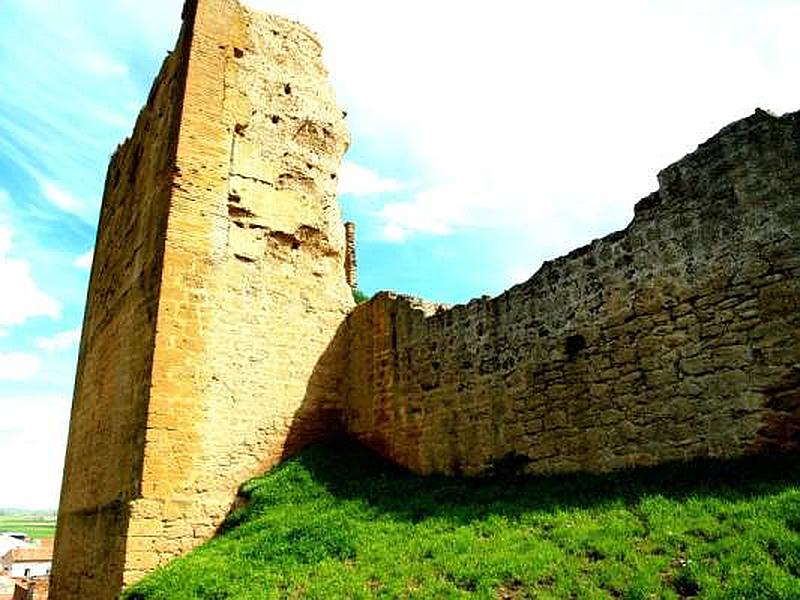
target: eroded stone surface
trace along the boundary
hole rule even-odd
[[[103,206],[76,387],[54,571],[53,598],[114,598],[120,587],[210,537],[226,515],[240,482],[274,464],[287,453],[332,431],[343,358],[330,343],[353,302],[345,277],[345,239],[335,194],[338,166],[350,140],[320,59],[321,49],[316,37],[297,23],[249,11],[230,0],[187,2],[182,39],[164,66],[132,137],[112,159]]]
[[[300,25],[240,8],[233,0],[200,0],[186,4],[184,29],[175,51],[166,61],[132,135],[118,150],[109,167],[82,338],[58,526],[51,598],[115,598],[121,587],[212,536],[233,502],[238,484],[312,441],[344,430],[399,463],[419,472],[480,474],[501,467],[530,472],[598,471],[700,456],[727,456],[798,448],[800,439],[800,112],[779,118],[760,112],[731,126],[661,173],[659,190],[639,203],[629,227],[547,264],[527,282],[493,299],[483,298],[453,308],[384,293],[350,313],[356,276],[353,247],[349,259],[335,194],[337,170],[349,138],[323,69],[317,39]]]
[[[639,203],[630,226],[547,264],[528,281],[493,299],[480,299],[433,314],[417,308],[417,301],[386,293],[357,308],[348,319],[349,371],[345,420],[348,432],[393,460],[418,472],[481,474],[511,462],[526,472],[600,471],[705,456],[729,457],[755,452],[799,449],[800,439],[800,112],[777,118],[759,110],[753,116],[728,126],[693,153],[659,173],[659,190]]]

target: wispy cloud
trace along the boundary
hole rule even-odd
[[[4,466],[4,477],[11,481],[26,481],[25,485],[0,485],[0,507],[21,507],[31,509],[51,509],[57,507],[69,418],[70,402],[68,393],[61,395],[11,395],[3,397],[3,418],[0,422],[0,456],[24,456],[26,460],[10,460]]]
[[[125,75],[129,72],[127,66],[102,53],[92,51],[84,54],[81,61],[85,68],[96,75],[105,76],[114,76]]]
[[[109,156],[133,123],[136,113],[123,108],[133,104],[140,106],[146,97],[152,73],[142,73],[143,55],[164,50],[144,46],[138,37],[147,18],[131,18],[134,10],[122,12],[116,2],[102,6],[81,0],[60,3],[46,2],[24,2],[12,0],[8,7],[9,15],[0,25],[0,89],[14,90],[13,94],[0,94],[0,158],[36,179],[41,189],[41,203],[49,203],[94,225],[102,190],[102,178]],[[16,30],[25,31],[25,43],[21,43]],[[164,7],[162,12],[172,15],[176,8]],[[156,70],[159,62],[154,60],[149,68]],[[35,199],[25,198],[27,204],[37,203]]]
[[[404,183],[395,179],[382,176],[376,171],[348,160],[344,160],[340,170],[338,193],[359,196],[372,195],[398,191],[408,186]]]
[[[323,3],[312,0],[248,0],[251,5],[297,18],[318,30],[323,40],[324,56],[356,136],[370,137],[371,144],[408,148],[409,162],[418,165],[421,185],[432,190],[468,188],[474,184],[491,192],[491,209],[473,193],[459,200],[460,211],[451,216],[415,194],[400,202],[394,195],[385,210],[373,214],[386,237],[398,238],[418,231],[442,236],[473,228],[496,227],[499,236],[509,227],[532,236],[547,235],[558,219],[607,221],[610,230],[625,225],[634,203],[654,189],[656,173],[727,123],[751,113],[756,106],[784,111],[796,109],[800,80],[794,74],[800,66],[800,37],[793,33],[800,15],[798,3],[765,0],[757,4],[732,0],[689,1],[625,0],[612,4],[570,0],[540,4],[498,0],[488,12],[482,3],[461,3],[457,23],[453,23],[451,4],[413,0],[388,8],[380,3]],[[575,227],[579,237],[570,241],[573,246],[587,241]],[[414,32],[414,44],[407,43],[408,30]]]
[[[126,131],[130,129],[135,120],[136,110],[123,113],[113,110],[101,105],[96,105],[93,107],[86,107],[93,113],[97,120],[121,131]]]
[[[60,316],[60,303],[42,291],[32,277],[30,265],[27,261],[9,257],[12,246],[12,230],[8,227],[0,224],[0,278],[7,292],[0,294],[0,326],[13,326],[21,324],[31,317],[44,316],[56,319]]]
[[[83,204],[73,196],[48,179],[40,176],[38,179],[42,192],[46,199],[58,208],[66,212],[73,213],[79,212]]]
[[[40,337],[35,340],[34,347],[51,352],[68,349],[73,347],[79,342],[81,334],[81,329],[77,328],[71,330],[63,331],[56,334],[51,337]]]
[[[8,353],[0,353],[0,381],[30,381],[41,371],[41,360],[37,355],[19,352],[10,352]]]
[[[94,250],[91,249],[77,257],[73,262],[75,266],[86,270],[90,269],[93,261]]]
[[[389,241],[401,241],[410,235],[418,233],[436,235],[446,235],[452,232],[454,228],[468,224],[467,208],[471,205],[481,204],[474,193],[459,186],[442,186],[420,191],[407,201],[386,202],[377,214],[382,223],[381,230],[385,239]]]

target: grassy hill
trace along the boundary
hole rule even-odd
[[[241,487],[250,504],[231,514],[217,538],[157,571],[126,592],[126,599],[405,598],[475,598],[498,599],[545,598],[659,598],[800,599],[800,461],[795,457],[693,463],[601,476],[568,476],[519,480],[501,476],[487,480],[423,478],[399,470],[353,445],[335,444],[314,448]]]

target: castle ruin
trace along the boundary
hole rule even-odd
[[[385,292],[354,309],[351,290],[356,280],[353,232],[342,225],[336,195],[338,167],[349,141],[341,110],[336,106],[315,36],[295,22],[250,11],[231,0],[188,0],[178,44],[163,65],[131,137],[120,146],[109,164],[82,334],[58,524],[51,598],[116,598],[122,587],[211,537],[229,510],[240,483],[311,443],[343,432],[415,472],[478,475],[511,458],[520,473],[602,471],[685,459],[795,450],[800,446],[800,112],[779,117],[760,111],[731,125],[659,175],[659,190],[638,203],[628,227],[544,265],[530,280],[499,295],[448,308]]]

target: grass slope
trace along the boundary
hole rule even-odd
[[[795,457],[675,465],[605,476],[567,476],[521,480],[499,477],[487,481],[420,477],[398,470],[365,451],[345,444],[315,447],[241,487],[250,504],[231,514],[217,538],[150,575],[125,593],[126,599],[411,598],[639,598],[798,599],[800,593],[800,465]]]

